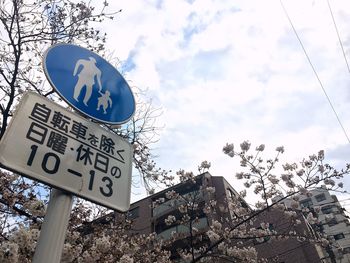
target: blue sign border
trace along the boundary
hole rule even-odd
[[[116,68],[99,55],[87,49],[74,44],[60,43],[52,46],[44,52],[43,61],[43,66],[44,72],[49,82],[56,92],[72,107],[83,114],[99,122],[115,125],[123,124],[131,119],[135,113],[136,105],[134,96],[130,87],[126,81]],[[79,77],[72,74],[75,70],[76,64],[79,59],[93,59],[98,67],[102,71],[101,81],[104,91],[108,90],[113,101],[113,105],[107,105],[107,114],[101,110],[97,111],[95,106],[91,107],[83,103],[83,96],[80,95],[79,99],[73,99],[74,88]],[[98,99],[96,95],[98,91],[97,80],[92,91],[91,101],[90,105],[98,105]],[[103,95],[101,91],[99,96]]]

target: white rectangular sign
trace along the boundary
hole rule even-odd
[[[132,157],[132,146],[127,141],[94,123],[87,120],[76,114],[69,111],[45,98],[33,93],[27,93],[23,97],[0,144],[0,163],[7,168],[30,178],[67,191],[91,201],[119,211],[128,211],[130,204]]]

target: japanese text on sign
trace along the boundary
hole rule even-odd
[[[23,107],[21,106],[13,121],[13,133],[7,132],[5,143],[0,147],[2,155],[1,161],[4,165],[32,178],[59,187],[96,202],[116,209],[123,210],[128,204],[124,204],[122,208],[114,205],[121,199],[128,201],[130,197],[122,198],[118,195],[130,194],[131,160],[132,153],[130,144],[116,135],[42,98],[34,94],[30,94],[31,101],[26,97]],[[21,156],[16,162],[12,156],[17,156],[19,151]],[[14,152],[16,148],[24,149]]]

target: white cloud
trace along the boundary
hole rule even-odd
[[[165,110],[162,119],[166,127],[156,148],[159,155],[158,163],[168,169],[186,168],[194,170],[199,162],[205,159],[212,162],[214,175],[223,175],[228,178],[234,173],[232,161],[222,154],[221,149],[225,142],[231,141],[237,144],[247,138],[254,144],[264,143],[272,149],[280,145],[286,145],[286,156],[294,161],[321,149],[330,149],[333,153],[332,162],[341,159],[348,160],[348,156],[340,149],[348,143],[285,15],[279,1],[210,1],[150,1],[136,0],[121,3],[113,2],[115,9],[123,8],[122,12],[110,27],[103,28],[110,34],[109,46],[121,60],[127,60],[134,65],[127,74],[134,84],[142,88],[150,87],[152,94]],[[346,67],[326,1],[284,0],[284,4],[319,76],[346,130],[350,133],[349,92],[348,86],[350,75]],[[332,8],[347,55],[350,61],[350,4],[347,0],[331,1]]]

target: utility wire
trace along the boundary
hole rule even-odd
[[[350,143],[350,140],[344,127],[342,124],[340,119],[328,95],[316,71],[313,65],[299,36],[284,5],[282,1],[283,0],[280,0],[280,3],[289,22],[299,42],[308,61],[320,85],[323,91],[323,92],[327,99],[336,117],[338,122],[342,129],[344,134],[346,137],[348,142]]]
[[[337,25],[335,21],[335,20],[332,9],[331,8],[329,0],[327,0],[328,5],[329,9],[333,22],[337,35],[338,39],[339,42],[342,50],[343,56],[345,60],[347,67],[349,73],[350,73],[350,69],[348,61],[346,57],[345,51],[341,40]]]

